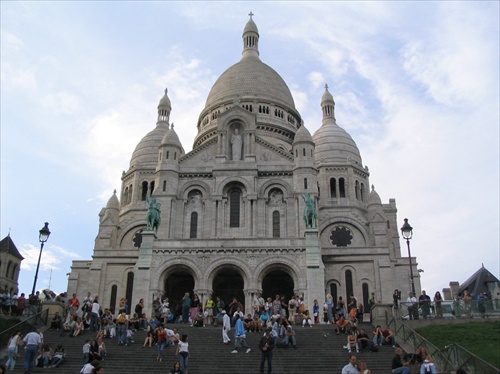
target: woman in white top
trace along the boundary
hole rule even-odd
[[[81,334],[81,333],[84,329],[84,325],[80,317],[77,317],[77,320],[74,326],[74,330],[73,337],[75,337]]]
[[[189,355],[188,344],[188,336],[183,334],[177,346],[176,356],[178,356],[181,367],[181,370],[185,373],[183,374],[188,374],[188,359]]]
[[[14,334],[9,341],[8,346],[8,359],[6,365],[6,369],[9,370],[13,371],[15,366],[16,361],[18,352],[18,347],[21,343],[21,331],[17,330]]]
[[[360,374],[371,374],[371,372],[367,367],[367,365],[365,361],[359,361],[358,365],[358,369]]]

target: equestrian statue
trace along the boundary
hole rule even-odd
[[[161,204],[156,202],[156,199],[153,197],[149,197],[148,200],[149,207],[147,211],[146,216],[147,230],[157,230],[160,223],[160,209]]]
[[[306,226],[307,229],[315,229],[316,227],[316,223],[317,213],[315,207],[315,198],[311,197],[309,193],[306,194],[302,195],[301,195],[305,203],[304,212],[303,216]]]

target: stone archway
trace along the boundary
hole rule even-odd
[[[288,272],[280,269],[275,269],[268,272],[264,277],[262,281],[262,294],[265,299],[269,297],[273,300],[275,299],[275,295],[285,295],[285,299],[288,300],[294,295],[294,283],[293,279]]]
[[[226,311],[230,310],[228,309],[229,304],[235,297],[243,306],[243,311],[245,306],[244,283],[243,277],[237,269],[229,267],[226,267],[219,269],[213,279],[212,287],[214,300],[219,296],[224,303]]]
[[[185,270],[178,270],[171,272],[165,280],[164,288],[165,292],[165,296],[169,297],[170,302],[172,307],[172,310],[177,313],[179,312],[183,296],[184,296],[185,292],[189,292],[192,298],[193,294],[194,284],[194,279],[192,274]]]

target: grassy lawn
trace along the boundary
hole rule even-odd
[[[418,329],[416,331],[440,349],[444,349],[446,345],[454,343],[458,344],[499,369],[500,365],[500,321],[494,322],[471,322],[462,324],[458,324],[437,326],[430,326]]]

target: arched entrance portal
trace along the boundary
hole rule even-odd
[[[179,270],[173,272],[166,278],[164,288],[165,292],[165,296],[169,297],[169,298],[173,312],[178,312],[185,292],[189,292],[192,298],[193,294],[194,284],[194,278],[190,273],[186,271]]]
[[[285,299],[288,300],[294,295],[294,283],[292,277],[286,272],[282,270],[272,270],[265,276],[262,282],[262,287],[263,291],[262,294],[265,299],[269,297],[273,300],[275,299],[275,295],[285,295]]]
[[[230,310],[229,309],[229,303],[231,303],[232,299],[235,298],[245,307],[245,299],[243,290],[244,286],[244,282],[242,277],[238,271],[234,269],[228,268],[224,268],[219,271],[214,278],[213,283],[213,296],[215,301],[218,296],[224,302],[226,311]]]

